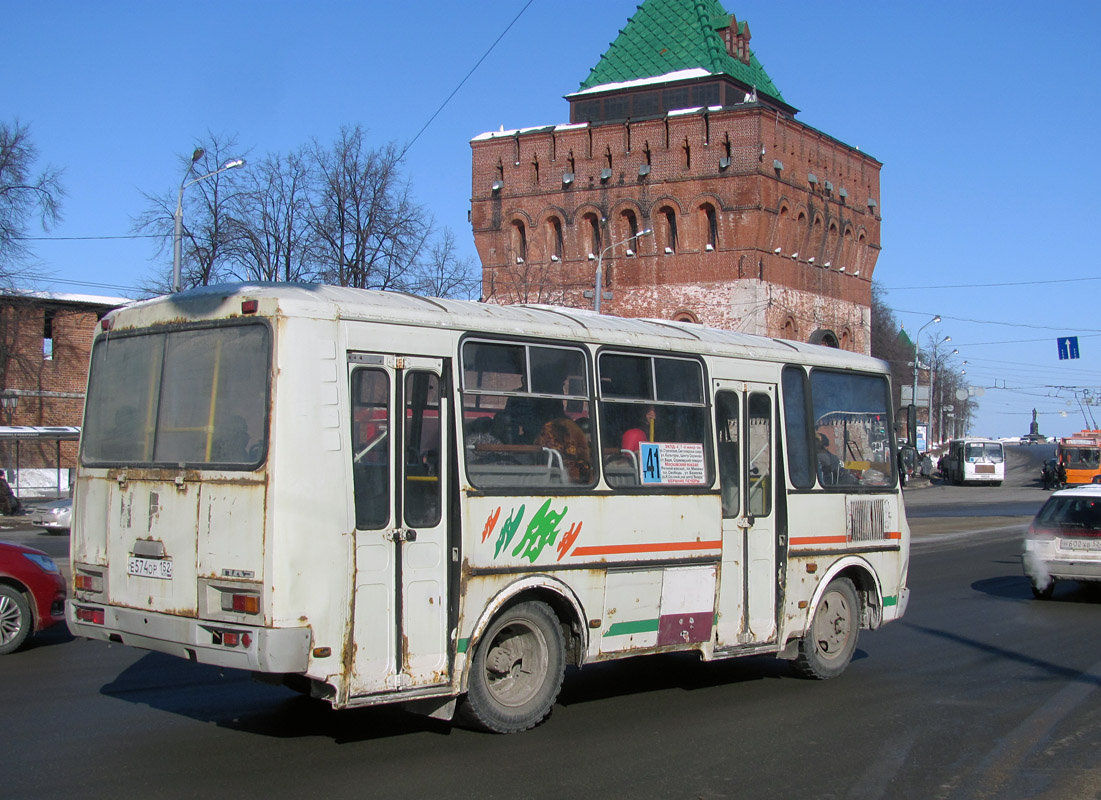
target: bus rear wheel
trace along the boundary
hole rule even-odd
[[[854,586],[848,578],[838,578],[828,585],[816,609],[808,631],[799,643],[799,654],[794,663],[796,670],[804,677],[821,680],[832,678],[841,674],[849,663],[855,651],[859,630],[860,605]]]
[[[461,714],[468,723],[492,732],[513,733],[533,728],[549,716],[562,684],[565,665],[564,638],[558,619],[546,604],[539,602],[523,602],[503,611],[488,627],[474,650],[467,694],[464,699]]]

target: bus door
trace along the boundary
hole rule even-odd
[[[778,566],[775,495],[778,482],[776,472],[775,385],[743,382],[718,381],[715,405],[720,484],[722,491],[722,550],[721,577],[718,601],[717,645],[720,649],[766,643],[774,640],[776,635],[777,583]]]
[[[352,663],[350,694],[357,695],[444,684],[449,681],[448,636],[448,513],[446,493],[450,460],[446,433],[449,415],[443,360],[432,358],[352,353],[348,355],[351,395],[352,479],[356,525],[353,617],[347,649]]]

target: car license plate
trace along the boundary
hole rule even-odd
[[[151,559],[139,557],[132,557],[128,558],[127,572],[131,575],[160,579],[171,580],[173,576],[173,562],[168,559]]]
[[[1101,551],[1101,539],[1067,539],[1065,538],[1060,541],[1060,547],[1063,549],[1095,551]]]

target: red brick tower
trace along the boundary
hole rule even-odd
[[[870,282],[880,247],[879,161],[799,121],[749,49],[750,31],[713,0],[645,0],[576,93],[569,95],[571,123],[484,134],[472,140],[472,225],[483,268],[483,297],[490,302],[542,302],[592,308],[598,265],[602,276],[601,311],[622,316],[689,320],[717,327],[869,351]]]

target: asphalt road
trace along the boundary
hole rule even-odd
[[[932,486],[907,492],[909,508],[952,510],[944,516],[915,516],[910,606],[904,620],[862,634],[854,662],[840,678],[822,683],[797,679],[783,662],[763,657],[705,664],[689,656],[650,657],[571,671],[553,716],[540,728],[515,736],[489,736],[387,708],[334,712],[324,704],[252,681],[245,675],[117,646],[72,639],[62,630],[43,635],[30,649],[0,659],[0,794],[6,797],[394,797],[527,798],[558,797],[713,798],[919,798],[1005,800],[1009,798],[1095,798],[1101,796],[1101,772],[1095,756],[1101,741],[1101,641],[1095,636],[1101,599],[1095,592],[1060,583],[1053,601],[1034,600],[1019,565],[1020,537],[1031,513],[1013,513],[1022,502],[1038,507],[1046,493],[1024,485],[1024,466],[1000,489]]]

